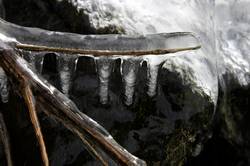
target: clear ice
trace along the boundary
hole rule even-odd
[[[135,58],[129,58],[127,59],[122,59],[121,68],[121,72],[124,84],[124,91],[125,101],[124,101],[126,105],[131,105],[133,102],[133,98],[135,89],[136,81],[136,77],[140,64],[140,60],[139,60]]]
[[[8,84],[8,80],[6,75],[2,68],[0,66],[0,92],[1,100],[3,103],[7,103],[8,101],[9,95]]]
[[[147,82],[148,90],[147,92],[148,96],[152,97],[156,95],[157,91],[157,83],[159,68],[160,68],[162,63],[163,63],[167,60],[167,56],[162,55],[158,56],[152,55],[148,55],[144,57],[147,62]]]
[[[147,94],[151,97],[155,96],[156,95],[157,83],[157,79],[158,75],[159,65],[155,65],[147,64],[149,65],[148,70],[148,90]]]
[[[37,53],[35,56],[35,67],[37,72],[41,74],[43,69],[43,65],[44,59],[45,54],[43,53]]]
[[[101,57],[96,59],[97,70],[99,79],[99,92],[100,102],[103,104],[107,104],[108,102],[109,81],[109,78],[111,74],[112,70],[112,62],[115,60],[109,58]]]
[[[75,69],[75,62],[77,59],[78,58],[74,55],[60,54],[57,57],[57,66],[60,78],[61,89],[63,93],[67,96],[69,95],[69,93],[72,83],[72,77],[74,73]]]

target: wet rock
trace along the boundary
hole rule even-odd
[[[222,56],[218,60],[218,69],[220,73],[220,87],[218,104],[217,109],[218,116],[217,124],[221,130],[222,137],[232,144],[238,150],[236,150],[239,155],[248,160],[250,155],[249,150],[249,115],[250,85],[250,62],[248,50],[250,49],[249,39],[244,36],[249,36],[249,12],[247,9],[250,5],[248,1],[243,0],[239,1],[230,0],[225,3],[218,1],[216,5],[216,21],[217,27],[216,34],[217,32],[218,54]]]
[[[237,153],[243,156],[247,159],[250,155],[249,150],[249,141],[250,137],[249,122],[250,114],[249,116],[250,92],[250,85],[245,85],[240,84],[237,78],[233,74],[227,73],[223,76],[222,84],[220,86],[220,95],[218,103],[217,111],[218,115],[217,125],[219,126],[221,131],[221,135],[229,142],[234,146],[237,147]]]

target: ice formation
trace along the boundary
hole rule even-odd
[[[59,72],[61,88],[63,93],[68,96],[69,94],[70,89],[72,84],[72,78],[75,71],[75,63],[77,56],[64,54],[59,54],[57,57],[57,71]]]
[[[3,103],[7,103],[8,101],[9,94],[8,87],[8,82],[7,77],[5,73],[1,67],[0,69],[0,94],[1,100]]]
[[[41,74],[42,72],[43,67],[44,57],[45,54],[43,53],[37,53],[35,56],[35,67],[37,72]]]
[[[110,58],[101,57],[103,58],[97,58],[96,61],[97,68],[99,80],[99,90],[100,102],[103,104],[107,104],[109,99],[109,78],[111,74],[112,70],[112,63],[113,59],[108,59]]]
[[[8,80],[6,75],[3,69],[0,66],[0,96],[1,100],[3,103],[7,103],[8,101],[9,95],[8,84]],[[6,36],[5,35],[0,33],[0,42],[18,42],[15,39],[10,37]]]
[[[157,81],[159,69],[161,66],[169,57],[163,55],[159,56],[151,55],[146,55],[148,56],[144,56],[145,61],[146,59],[147,65],[147,77],[148,83],[147,81],[148,89],[147,94],[151,97],[155,96],[157,92]]]
[[[124,58],[123,60],[122,58],[121,72],[124,84],[124,93],[125,101],[124,101],[126,105],[131,105],[133,102],[133,98],[135,89],[137,73],[140,65],[140,59],[136,58]]]

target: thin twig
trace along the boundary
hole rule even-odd
[[[166,49],[162,49],[143,51],[140,50],[136,51],[122,51],[102,50],[90,50],[71,48],[52,47],[35,45],[23,44],[18,44],[17,43],[16,48],[31,51],[43,51],[58,52],[70,54],[81,54],[97,56],[107,56],[118,55],[124,56],[129,55],[133,56],[152,55],[158,55],[163,54],[174,53],[182,51],[193,50],[201,48],[201,46],[200,45],[193,47],[180,48]]]
[[[36,111],[36,109],[34,97],[29,85],[27,83],[24,87],[23,91],[23,95],[26,103],[28,107],[29,113],[36,135],[40,148],[42,158],[44,165],[45,166],[49,166],[49,162],[48,157],[46,150],[46,148],[43,137],[39,122]]]
[[[0,139],[2,142],[4,147],[4,151],[6,156],[7,164],[9,166],[13,166],[13,164],[11,154],[11,147],[9,137],[8,131],[4,121],[2,113],[0,111]]]

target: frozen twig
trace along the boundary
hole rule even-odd
[[[175,53],[181,51],[193,50],[201,48],[201,46],[200,45],[193,47],[178,48],[166,49],[162,49],[143,51],[140,50],[136,51],[121,51],[101,50],[92,50],[78,49],[70,48],[52,47],[36,45],[22,44],[18,44],[17,43],[16,48],[31,51],[44,51],[49,52],[49,51],[53,52],[57,52],[71,54],[81,54],[99,56],[110,56],[114,55],[129,56],[127,55],[133,56],[152,55],[158,55],[162,54]]]

